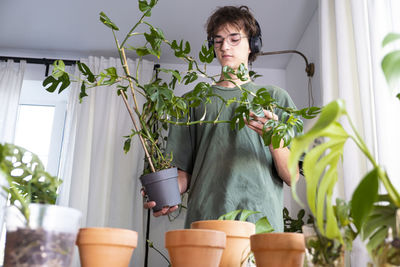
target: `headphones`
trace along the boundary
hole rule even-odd
[[[256,34],[256,35],[250,37],[249,40],[249,44],[251,52],[250,55],[252,54],[256,54],[260,52],[262,47],[262,38],[261,29],[259,24],[256,20],[255,22],[257,31]],[[213,41],[214,40],[210,39],[208,41],[208,48],[210,49],[213,45]],[[214,57],[216,57],[215,53],[214,52]]]

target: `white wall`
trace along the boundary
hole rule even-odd
[[[322,106],[320,73],[319,22],[318,9],[316,9],[313,16],[296,49],[304,54],[307,58],[309,63],[312,62],[315,64],[315,72],[312,78],[312,90],[314,98],[314,106]],[[305,69],[305,61],[300,55],[294,54],[288,64],[286,71],[286,88],[298,108],[303,108],[308,107],[309,100],[308,95],[308,78]],[[286,207],[288,207],[291,217],[296,217],[298,210],[302,208],[292,199],[290,188],[285,186],[284,190],[285,200],[284,202]],[[304,177],[301,177],[297,187],[298,194],[303,203],[306,203],[306,194]],[[304,127],[305,131],[310,127],[311,121],[304,121]]]

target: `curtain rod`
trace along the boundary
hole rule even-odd
[[[3,61],[12,60],[16,62],[20,62],[22,60],[26,61],[27,63],[34,64],[42,64],[46,65],[46,75],[44,76],[48,76],[49,69],[49,65],[53,64],[53,62],[59,59],[39,58],[34,58],[18,57],[0,56],[0,61]],[[65,65],[73,65],[81,61],[77,60],[68,60],[62,59]],[[157,70],[159,67],[160,69],[160,64],[155,64],[154,66],[154,70]]]
[[[40,58],[36,58],[18,57],[0,56],[0,60],[5,60],[3,61],[12,60],[16,62],[21,62],[19,61],[24,60],[28,63],[35,64],[41,64],[48,65],[53,64],[54,60],[55,61],[59,59]],[[62,59],[65,65],[73,65],[80,61],[78,60],[66,60]]]

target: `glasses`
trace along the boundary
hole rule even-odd
[[[241,36],[241,34],[239,33],[234,33],[230,34],[226,37],[217,36],[212,38],[212,41],[214,45],[214,48],[220,48],[225,40],[225,38],[229,45],[233,46],[237,46],[240,42],[242,38],[248,38],[245,36]]]

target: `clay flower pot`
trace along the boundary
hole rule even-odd
[[[263,234],[258,234],[250,236],[251,248],[255,257],[257,267],[269,267],[273,266],[286,267],[302,267],[304,262],[305,247],[303,234],[297,233],[267,233]]]
[[[79,232],[77,240],[77,244],[79,248],[80,259],[82,267],[128,267],[133,251],[137,245],[137,232],[131,230],[114,228],[82,228]]]
[[[209,229],[213,230],[222,231],[226,234],[227,238],[226,247],[223,253],[221,261],[219,266],[222,267],[242,266],[246,266],[246,259],[248,258],[250,251],[250,236],[255,234],[255,224],[249,222],[229,220],[205,220],[203,221],[196,221],[191,224],[191,228],[196,229]]]
[[[226,245],[226,235],[224,232],[211,230],[186,229],[184,230],[175,230],[166,232],[165,237],[165,247],[167,248],[170,258],[171,263],[173,267],[217,267],[219,265],[223,251]]]

